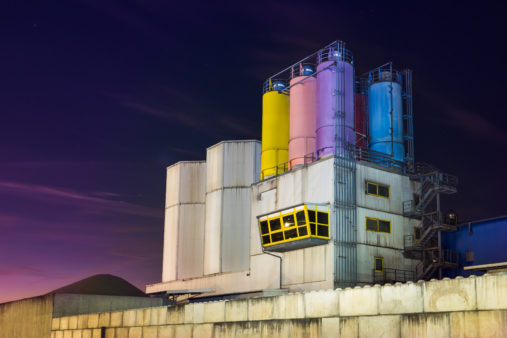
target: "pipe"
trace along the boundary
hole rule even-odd
[[[279,288],[281,291],[282,287],[282,257],[271,253],[264,250],[264,247],[263,249],[263,253],[264,253],[277,258],[280,260],[280,266],[279,271],[280,269],[279,284]]]

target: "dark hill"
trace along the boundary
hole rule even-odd
[[[119,277],[108,274],[98,274],[57,289],[53,291],[49,292],[49,294],[61,293],[78,294],[110,295],[121,296],[131,296],[146,297],[146,294],[127,281]]]

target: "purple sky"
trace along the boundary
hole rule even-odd
[[[504,198],[507,143],[507,112],[503,101],[507,71],[504,37],[506,31],[505,4],[449,7],[442,3],[436,9],[425,3],[418,5],[405,2],[398,4],[314,2],[268,1],[217,3],[195,1],[177,5],[167,1],[136,1],[124,2],[89,0],[57,3],[40,2],[2,5],[0,84],[0,302],[39,294],[97,273],[111,273],[127,279],[139,287],[161,280],[165,167],[179,160],[205,159],[205,148],[224,139],[260,138],[262,80],[335,39],[345,40],[355,56],[356,73],[362,73],[392,59],[396,68],[410,67],[414,70],[415,160],[429,162],[460,177],[459,196],[444,200],[465,219],[507,214]]]

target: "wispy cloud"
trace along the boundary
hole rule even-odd
[[[0,181],[0,190],[2,190],[32,198],[55,198],[62,202],[78,204],[94,212],[111,212],[125,214],[151,217],[158,218],[162,217],[160,210],[152,208],[118,200],[113,200],[95,196],[74,190],[48,186],[39,185],[8,181]]]
[[[507,131],[500,128],[484,116],[472,111],[451,106],[446,109],[447,118],[443,120],[443,123],[460,129],[472,136],[480,137],[486,139],[497,142],[507,147]]]
[[[205,154],[206,153],[202,152],[195,151],[185,148],[171,146],[166,148],[172,152],[188,155],[204,158]]]
[[[199,105],[194,98],[190,97],[182,91],[165,87],[163,89],[180,108],[171,108],[159,103],[155,104],[142,102],[142,99],[115,94],[106,93],[106,95],[115,99],[122,105],[129,108],[134,112],[154,117],[160,120],[198,131],[210,136],[215,136],[217,131],[224,128],[247,137],[252,137],[257,136],[257,133],[249,127],[247,122],[238,120],[231,116],[226,115],[208,114],[204,114],[207,110]],[[186,149],[184,152],[190,154]]]
[[[115,164],[111,162],[91,161],[68,161],[56,160],[52,161],[16,161],[6,162],[0,163],[0,167],[40,167],[63,166],[108,166]]]

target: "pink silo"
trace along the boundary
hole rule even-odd
[[[315,136],[317,113],[317,81],[313,75],[313,67],[309,65],[298,64],[292,68],[292,79],[290,83],[290,134],[288,152],[289,150],[289,168],[305,164],[310,163],[314,160],[315,142]]]

